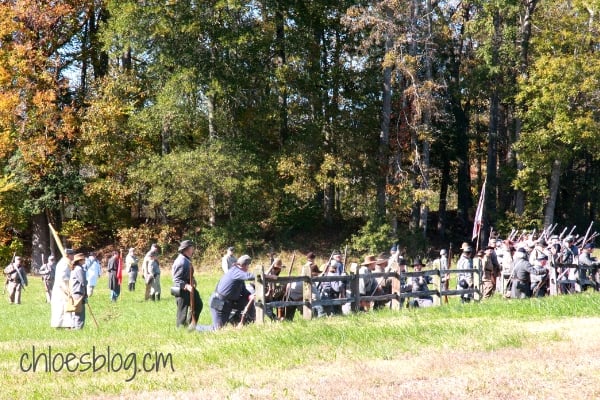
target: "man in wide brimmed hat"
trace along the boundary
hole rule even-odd
[[[358,272],[359,276],[359,291],[361,296],[373,296],[378,287],[376,280],[371,276],[372,271],[375,269],[377,261],[376,257],[373,255],[367,255],[364,260],[361,264]],[[365,301],[361,300],[360,305],[360,309],[364,311],[369,310],[371,306],[371,301]]]
[[[189,240],[185,240],[180,243],[178,250],[179,254],[172,265],[173,284],[172,293],[176,298],[177,311],[176,318],[176,327],[189,325],[191,329],[195,328],[195,322],[196,324],[203,308],[203,303],[196,288],[196,283],[193,277],[194,269],[191,263],[191,258],[195,250],[195,244]],[[191,295],[194,299],[193,308],[191,311]]]
[[[430,276],[418,275],[412,277],[407,280],[407,288],[414,293],[422,292],[426,292],[429,290],[428,285],[432,282],[432,278]],[[433,299],[431,295],[427,294],[422,294],[416,298],[412,298],[408,305],[415,307],[428,307],[433,305]],[[425,265],[420,258],[415,258],[412,265],[415,272],[420,272]]]
[[[87,284],[86,275],[83,269],[86,257],[82,252],[74,255],[73,260],[71,264],[72,268],[69,281],[69,289],[74,302],[79,304],[75,311],[73,312],[71,317],[73,326],[71,327],[74,329],[83,329],[85,322],[85,304],[87,296]]]

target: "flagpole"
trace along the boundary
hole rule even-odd
[[[481,227],[483,219],[483,215],[485,199],[486,184],[487,180],[487,175],[486,177],[481,190],[477,208],[475,213],[472,240],[475,240],[476,252],[479,250],[479,246]]]

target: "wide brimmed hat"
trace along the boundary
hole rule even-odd
[[[178,247],[178,252],[181,252],[190,247],[191,247],[195,246],[194,242],[190,240],[185,240],[181,242],[179,248]]]
[[[419,266],[423,266],[425,265],[420,258],[415,258],[413,261],[413,262],[412,266],[414,267],[418,265]]]
[[[78,261],[85,260],[86,258],[85,254],[83,253],[77,253],[79,254],[75,254],[72,262],[74,263]]]
[[[388,261],[389,260],[386,254],[385,253],[381,253],[377,256],[376,260],[376,264],[379,265],[386,264]]]
[[[371,264],[375,264],[377,261],[375,256],[373,255],[369,255],[365,257],[365,261],[359,265],[363,266],[369,265]]]

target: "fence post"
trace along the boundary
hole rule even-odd
[[[312,286],[311,269],[308,265],[304,265],[302,269],[301,275],[309,278],[309,281],[303,281],[303,299],[304,303],[303,308],[303,319],[312,319],[313,312],[312,311]]]
[[[394,309],[400,310],[401,304],[398,296],[401,292],[400,273],[399,271],[395,272],[391,275],[392,279],[392,288],[391,293],[397,295],[391,301],[391,308]]]
[[[353,312],[358,312],[360,309],[360,292],[359,287],[358,270],[357,273],[351,275],[350,287],[351,289],[351,296],[352,296],[354,300],[352,304],[351,308]]]
[[[255,276],[255,322],[258,324],[264,324],[265,304],[264,268],[262,265],[256,269]]]
[[[557,270],[556,265],[552,265],[549,269],[549,288],[550,296],[556,296],[557,294]]]
[[[475,301],[480,301],[481,299],[481,282],[482,268],[482,264],[480,261],[476,270],[475,268],[473,280],[473,286],[475,290],[473,294],[473,297]]]
[[[433,297],[433,306],[437,306],[441,305],[441,295],[440,293],[442,289],[441,286],[441,275],[439,266],[434,270],[438,273],[432,277],[433,284],[435,288],[436,288],[438,292],[436,296]]]

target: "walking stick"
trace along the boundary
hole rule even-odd
[[[92,311],[91,305],[87,302],[88,309],[96,327],[97,328],[99,328],[99,325]]]
[[[49,223],[49,228],[51,233],[55,240],[55,242],[62,256],[66,258],[67,257],[66,252],[55,229],[53,228],[52,224]],[[98,322],[97,321],[92,311],[91,306],[88,301],[87,306],[88,304],[88,309],[91,315],[96,327],[99,328]]]

